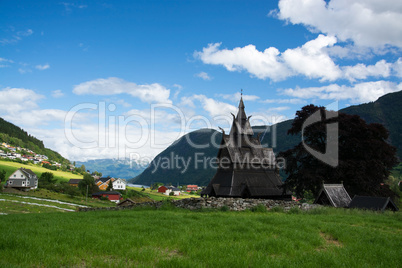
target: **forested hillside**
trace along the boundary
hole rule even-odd
[[[33,151],[38,154],[46,155],[50,159],[56,161],[60,163],[69,163],[69,161],[63,157],[58,153],[52,150],[45,147],[42,141],[29,134],[25,131],[19,127],[7,121],[0,117],[0,141],[7,143],[13,146],[17,146],[23,148],[29,149]]]
[[[398,157],[402,160],[402,91],[398,91],[400,92],[391,93],[383,96],[376,101],[365,104],[358,105],[349,107],[341,110],[343,112],[349,114],[356,114],[363,118],[366,122],[371,123],[380,123],[384,125],[389,131],[389,140],[391,144],[397,148]]]

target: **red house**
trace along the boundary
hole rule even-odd
[[[122,198],[120,193],[115,191],[104,191],[102,192],[93,193],[92,195],[92,198],[96,198],[100,199],[101,197],[105,197],[109,199],[109,200],[113,202],[118,203]]]
[[[198,191],[198,186],[196,185],[187,185],[186,191],[189,192],[194,191],[194,192]]]
[[[161,193],[165,193],[167,189],[168,190],[169,189],[165,186],[161,186],[159,187],[158,188],[158,192]]]

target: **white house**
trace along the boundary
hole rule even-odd
[[[25,189],[25,190],[36,189],[38,186],[38,178],[36,174],[31,170],[29,169],[20,168],[10,175],[7,182],[6,187]]]
[[[113,186],[113,190],[125,190],[126,188],[126,184],[127,184],[125,180],[123,179],[117,178],[119,179],[115,179],[112,184]]]

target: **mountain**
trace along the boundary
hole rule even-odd
[[[188,184],[207,185],[215,173],[216,168],[207,161],[205,167],[198,161],[201,159],[212,159],[217,156],[218,148],[211,145],[212,141],[219,145],[221,138],[221,133],[211,129],[203,129],[189,133],[176,141],[166,149],[154,158],[151,164],[139,175],[131,181],[135,183],[149,185],[154,182],[171,183],[175,186],[177,183],[184,184]],[[374,102],[353,106],[340,110],[340,112],[359,115],[369,123],[382,123],[390,132],[390,142],[397,148],[399,158],[402,159],[402,104],[402,91],[394,93],[391,93],[383,96]],[[271,126],[254,126],[253,130],[255,134],[261,133],[262,141],[263,146],[272,147],[275,153],[292,148],[300,142],[300,136],[287,135],[287,132],[290,128],[293,120],[287,120]],[[196,144],[204,144],[209,145],[205,148],[198,149],[190,145],[190,141]]]
[[[172,183],[172,185],[181,184],[192,184],[196,182],[201,185],[206,185],[214,174],[216,169],[213,166],[213,161],[217,154],[218,149],[217,147],[220,143],[222,136],[220,132],[212,129],[202,129],[187,134],[183,136],[154,158],[150,165],[138,176],[132,182],[140,184],[150,185],[155,182]],[[213,146],[214,142],[217,146]]]
[[[96,160],[91,160],[83,162],[79,161],[76,162],[76,166],[79,167],[84,164],[86,170],[90,170],[90,172],[96,171],[102,173],[102,176],[107,176],[125,179],[130,179],[138,175],[146,168],[140,165],[135,162],[131,162],[127,159],[122,160],[112,159],[98,159]]]
[[[390,134],[389,139],[390,143],[397,148],[397,152],[399,159],[402,159],[402,91],[398,91],[400,92],[390,93],[379,98],[377,101],[359,105],[349,107],[341,110],[343,112],[349,114],[357,114],[362,118],[368,123],[380,123],[384,125],[388,130]]]
[[[63,157],[58,153],[52,150],[45,147],[42,141],[29,134],[25,131],[19,127],[7,121],[0,117],[0,141],[7,143],[13,146],[29,149],[38,154],[46,155],[50,160],[56,161],[60,163],[69,164],[70,162],[69,160]]]

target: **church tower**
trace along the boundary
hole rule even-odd
[[[259,139],[259,137],[255,137],[249,121],[250,117],[246,117],[245,106],[241,96],[237,116],[233,115],[233,121],[229,136],[223,130],[221,145],[218,154],[218,168],[216,173],[206,188],[201,192],[201,196],[230,197],[255,198],[276,199],[291,200],[291,192],[285,192],[282,188],[283,183],[275,170],[276,163],[274,154],[272,148],[263,148]]]

